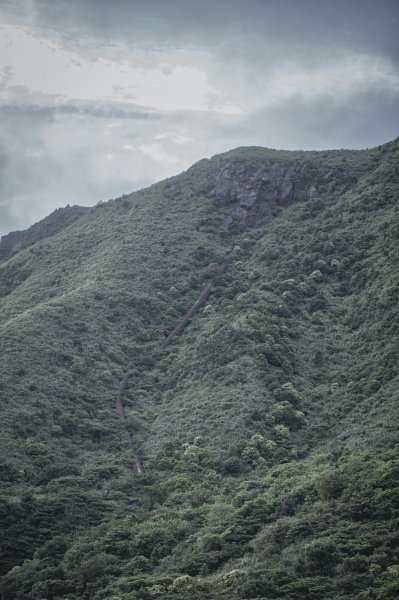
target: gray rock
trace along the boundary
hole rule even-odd
[[[257,167],[241,158],[233,158],[217,170],[213,171],[209,177],[210,190],[207,196],[214,199],[215,203],[219,206],[231,207],[231,215],[232,219],[244,220],[248,226],[260,226],[266,224],[272,220],[273,208],[280,206],[286,206],[298,200],[305,200],[324,193],[332,194],[337,186],[335,180],[332,180],[333,171],[324,169],[321,173],[317,167],[301,160],[279,160],[269,159],[262,165]],[[316,179],[320,182],[317,189],[314,183]]]

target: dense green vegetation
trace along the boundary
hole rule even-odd
[[[61,231],[30,246],[0,265],[1,415],[1,599],[6,600],[145,600],[149,599],[366,600],[396,599],[399,595],[398,293],[399,189],[398,182],[399,142],[364,151],[286,152],[246,147],[200,162],[178,177],[91,209]],[[245,170],[270,165],[305,164],[317,192],[308,196],[303,188],[287,206],[269,200],[274,221],[254,228],[237,219],[229,229],[223,225],[232,205],[215,202],[211,177],[228,163]],[[235,253],[231,266],[216,282],[209,300],[182,335],[162,352],[159,345],[181,318],[229,252]],[[128,370],[131,378],[124,399],[126,422],[115,411],[118,383]],[[136,477],[131,470],[134,455],[142,460],[145,474]],[[336,187],[328,186],[332,172]]]

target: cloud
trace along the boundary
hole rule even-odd
[[[18,100],[15,104],[8,103],[11,99],[7,99],[7,104],[0,104],[0,114],[7,118],[7,116],[21,114],[25,116],[31,115],[33,117],[41,115],[44,117],[51,117],[71,115],[76,115],[106,119],[150,120],[161,118],[161,114],[155,111],[145,110],[139,107],[135,110],[129,105],[111,103],[105,104],[96,101],[88,102],[84,102],[72,101],[67,104],[58,103],[51,103],[52,98],[41,98],[39,102],[33,103],[21,101],[21,96],[26,95],[19,89]],[[27,101],[30,98],[31,94],[27,90],[26,97]]]
[[[310,100],[323,97],[327,95],[332,96],[339,102],[355,92],[366,92],[370,90],[374,90],[399,92],[399,75],[388,61],[370,56],[351,52],[353,53],[345,53],[326,64],[307,69],[299,64],[289,64],[284,68],[273,74],[264,92],[263,105],[274,105],[293,97],[299,97]]]
[[[25,112],[21,109],[7,112],[7,118],[2,120],[0,111],[0,176],[2,192],[0,196],[0,235],[14,229],[27,227],[59,206],[70,204],[92,205],[140,188],[185,169],[197,159],[198,144],[184,140],[181,119],[137,119],[101,117],[100,124],[97,116],[42,108],[38,110]],[[196,124],[190,124],[191,117],[187,116],[187,129],[196,130]],[[208,144],[200,143],[202,154]]]
[[[185,169],[198,159],[242,145],[259,145],[280,148],[303,148],[362,147],[376,145],[398,136],[399,114],[398,25],[399,8],[396,0],[361,0],[338,0],[329,3],[318,0],[205,0],[190,3],[185,0],[114,0],[56,0],[3,0],[0,12],[1,43],[0,62],[0,233],[28,225],[60,205],[79,203],[87,205],[137,189]]]
[[[338,48],[353,49],[366,54],[371,53],[397,61],[399,50],[397,32],[399,28],[398,0],[361,0],[336,0],[332,2],[316,0],[220,0],[203,0],[199,2],[183,0],[153,0],[146,2],[139,0],[115,0],[111,3],[107,0],[19,0],[3,0],[3,9],[14,22],[53,31],[70,41],[92,48],[110,41],[117,47],[119,43],[143,49],[187,48],[211,50],[226,61],[242,58],[256,63],[300,55],[315,60],[322,54],[330,55]]]
[[[358,149],[380,145],[396,137],[399,130],[399,93],[387,90],[370,92],[354,90],[344,98],[338,98],[334,93],[315,96],[313,99],[302,96],[292,96],[271,107],[262,107],[240,124],[238,132],[241,138],[251,140],[252,145],[265,145],[264,140],[267,139],[267,146],[277,148],[296,149],[300,148],[321,150],[322,149],[347,148]]]
[[[193,57],[174,53],[134,52],[126,53],[122,60],[118,60],[106,58],[99,53],[94,56],[75,48],[69,48],[60,41],[37,34],[34,30],[13,25],[0,25],[0,35],[2,50],[0,57],[0,68],[4,74],[0,96],[3,101],[9,100],[10,94],[18,94],[19,89],[29,89],[32,93],[39,92],[50,97],[54,96],[61,102],[78,99],[83,100],[94,100],[130,103],[163,111],[186,110],[197,110],[240,113],[239,107],[233,105],[224,98],[223,92],[215,87],[211,87],[205,70],[192,63]]]

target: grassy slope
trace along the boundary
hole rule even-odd
[[[397,440],[397,334],[398,144],[394,142],[378,149],[363,152],[285,153],[256,148],[240,149],[199,163],[177,178],[91,210],[66,230],[23,251],[0,267],[2,363],[1,392],[4,408],[2,446],[4,546],[3,573],[21,563],[3,579],[3,598],[328,598],[394,598],[397,592],[394,523],[396,517],[394,444]],[[221,226],[221,217],[208,196],[207,174],[232,159],[260,165],[272,160],[307,160],[314,170],[332,168],[359,180],[349,192],[336,198],[317,198],[285,208],[269,227],[226,233]],[[159,344],[197,296],[227,252],[238,246],[236,261],[219,282],[204,310],[166,352],[159,352]],[[127,369],[134,370],[125,402],[128,418],[126,428],[115,412],[116,386]],[[145,477],[132,479],[127,429],[133,435],[135,452],[145,461]]]

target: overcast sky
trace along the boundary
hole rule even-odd
[[[200,159],[244,144],[291,149],[362,148],[378,145],[399,136],[398,0],[134,0],[0,0],[0,234],[27,227],[59,206],[70,204],[90,205],[127,193],[181,171]]]

